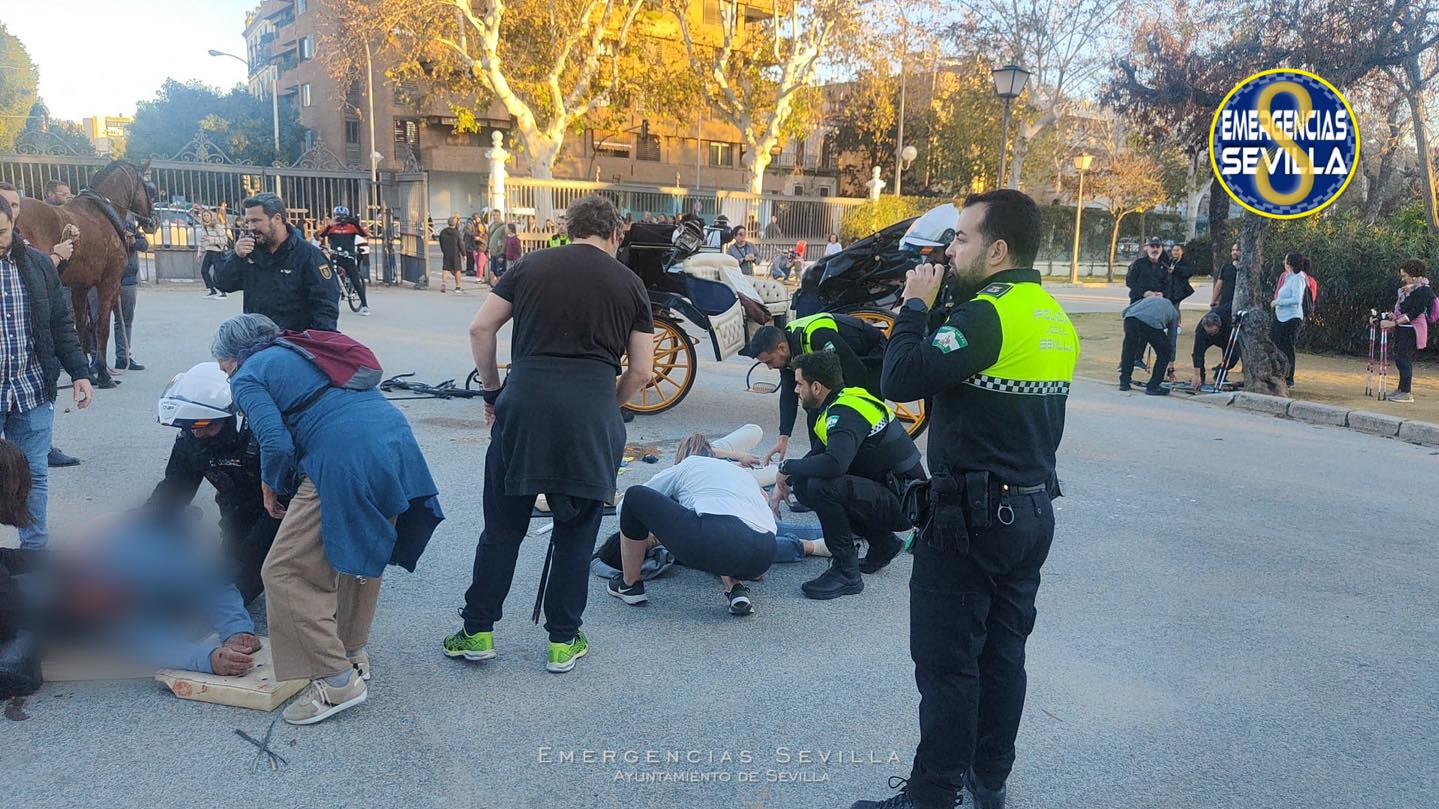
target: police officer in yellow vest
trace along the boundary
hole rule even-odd
[[[944,269],[923,264],[910,272],[884,364],[882,386],[888,399],[904,401],[934,396],[928,455],[933,480],[914,553],[910,605],[910,649],[920,693],[920,742],[903,792],[883,802],[858,801],[852,809],[951,807],[962,786],[970,790],[979,809],[1003,809],[1025,695],[1025,643],[1036,621],[1035,597],[1054,531],[1055,455],[1063,430],[1067,396],[1079,350],[1078,336],[1064,310],[1042,287],[1033,265],[1041,236],[1041,213],[1031,197],[1005,188],[969,197],[963,204],[948,253],[958,290],[979,290],[931,334],[926,320],[944,279]]]
[[[793,360],[797,396],[808,412],[810,428],[817,440],[807,457],[782,462],[770,504],[777,510],[792,488],[799,501],[815,511],[824,533],[824,542],[832,558],[829,570],[801,586],[808,598],[826,600],[863,591],[862,573],[875,573],[889,563],[904,546],[894,532],[910,528],[900,500],[907,482],[925,478],[918,449],[884,402],[860,387],[845,387],[840,361],[834,352],[822,351],[804,354]],[[870,548],[862,562],[858,557],[856,539],[866,539]]]
[[[831,351],[837,355],[847,384],[865,389],[879,397],[879,378],[887,338],[880,329],[855,317],[841,314],[818,313],[791,321],[783,329],[770,325],[760,327],[742,354],[760,361],[770,368],[781,371],[779,436],[776,445],[764,456],[763,464],[767,465],[776,455],[781,461],[785,456],[798,411],[794,374],[790,366],[792,359],[814,351]]]

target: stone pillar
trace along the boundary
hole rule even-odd
[[[490,170],[489,179],[489,209],[494,210],[499,210],[503,218],[507,209],[505,184],[507,175],[506,163],[510,155],[503,145],[503,134],[499,131],[493,131],[492,136],[492,146],[485,154],[489,161]]]

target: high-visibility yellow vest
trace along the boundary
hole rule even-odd
[[[967,380],[967,384],[1005,393],[1024,394],[1067,394],[1079,354],[1079,339],[1072,323],[1060,305],[1039,283],[992,283],[976,294],[976,299],[986,300],[993,304],[1001,322],[1002,344],[997,362]]]
[[[785,329],[791,333],[796,333],[800,335],[800,354],[806,354],[812,352],[811,338],[814,332],[825,327],[838,332],[838,325],[833,316],[827,313],[820,313],[793,320],[786,324]]]
[[[815,434],[822,444],[827,445],[828,430],[832,417],[829,410],[837,406],[847,407],[859,413],[870,425],[869,435],[873,435],[884,429],[893,417],[893,412],[886,403],[875,397],[862,387],[848,387],[841,390],[837,398],[819,414],[815,426]]]

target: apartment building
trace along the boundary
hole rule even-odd
[[[524,177],[530,174],[522,148],[511,135],[513,121],[499,103],[477,113],[483,131],[459,132],[450,104],[440,97],[412,103],[413,94],[385,79],[386,66],[379,57],[374,62],[374,98],[366,98],[364,82],[347,89],[329,75],[318,51],[325,0],[265,0],[245,19],[251,93],[267,98],[272,88],[296,104],[309,144],[322,143],[346,165],[368,170],[371,152],[378,153],[378,170],[392,171],[416,168],[428,171],[432,209],[437,219],[451,212],[465,214],[485,206],[487,165],[485,154],[495,130],[504,134],[513,156],[508,165],[511,176]],[[686,121],[636,117],[625,126],[607,130],[590,128],[568,136],[553,170],[555,178],[691,188],[745,190],[748,186],[738,131],[720,118],[702,111]],[[787,144],[768,170],[764,189],[769,193],[834,196],[838,187],[836,167],[824,161],[822,132]],[[702,26],[718,25],[718,0],[693,0],[692,20]],[[372,141],[368,109],[374,109]]]

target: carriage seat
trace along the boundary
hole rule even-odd
[[[791,293],[785,285],[772,279],[754,276],[745,276],[741,273],[738,261],[727,254],[706,252],[694,255],[684,262],[683,270],[694,277],[721,282],[734,289],[736,293],[751,297],[744,288],[747,284],[758,296],[758,300],[778,322],[783,323],[787,317],[791,304]]]

